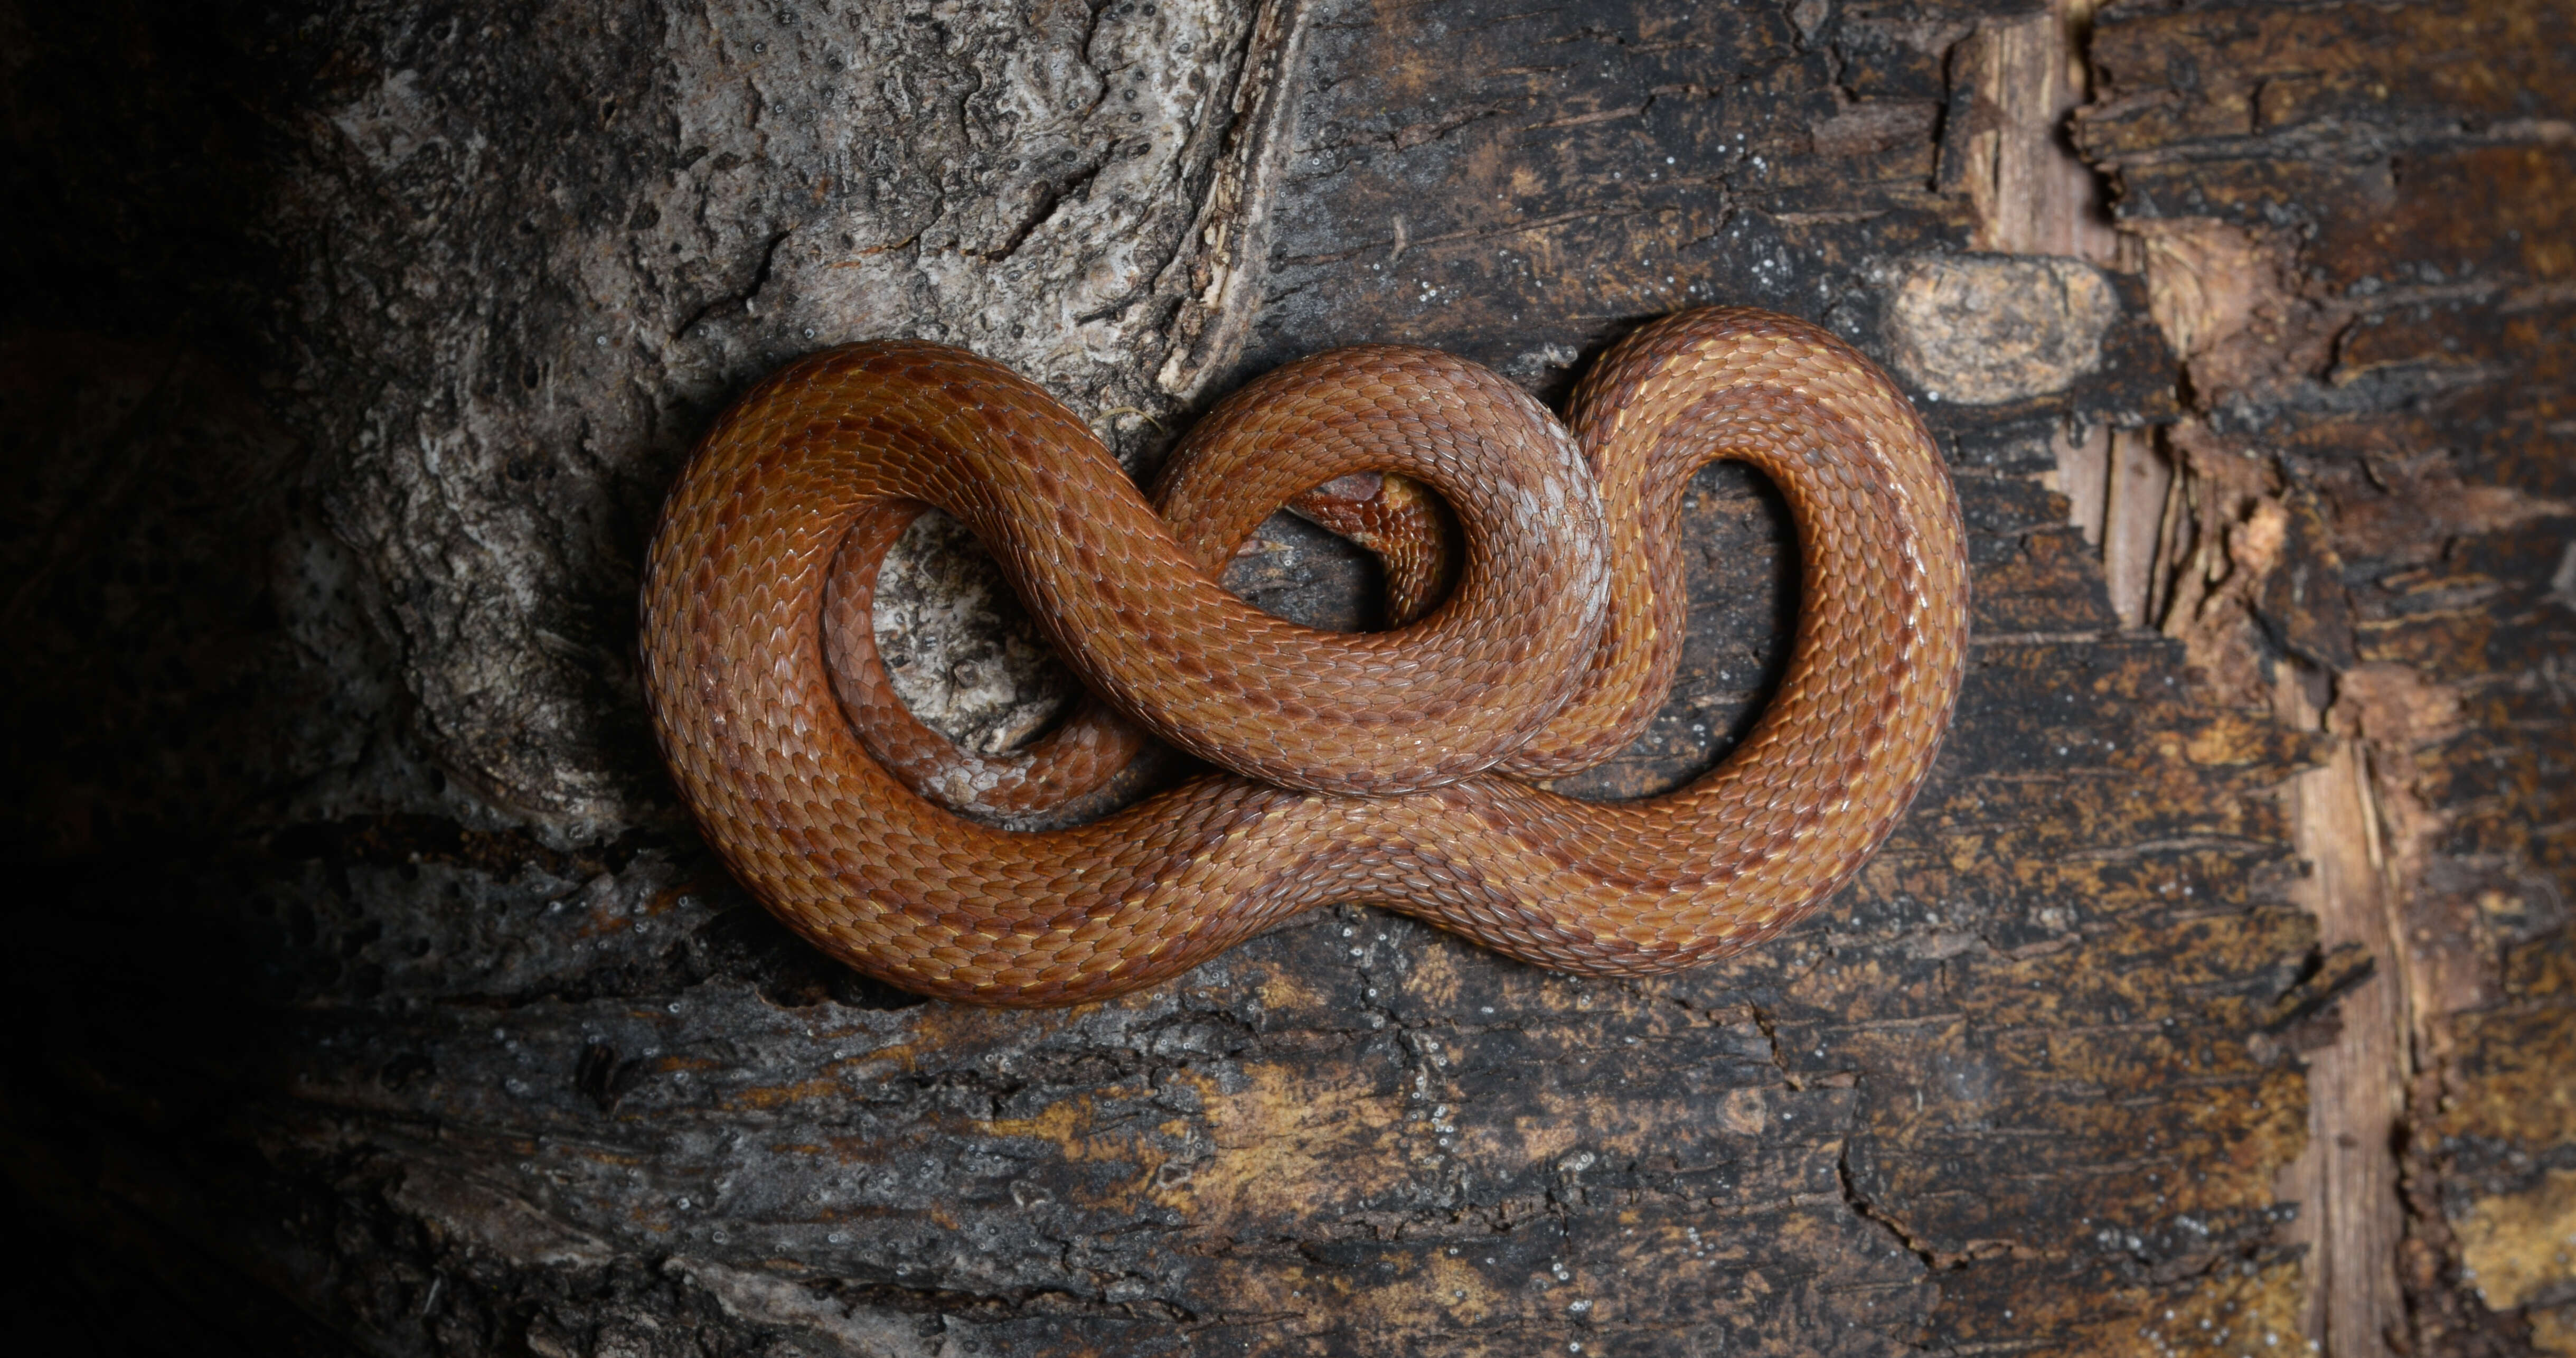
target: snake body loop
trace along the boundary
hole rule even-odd
[[[1211,413],[1151,507],[1082,425],[1025,380],[963,352],[910,343],[858,346],[810,357],[761,384],[718,422],[673,490],[646,567],[642,658],[656,730],[685,800],[737,875],[782,919],[835,957],[903,988],[979,1003],[1037,1005],[1097,999],[1166,979],[1304,909],[1341,900],[1395,908],[1542,967],[1601,976],[1658,973],[1721,956],[1771,935],[1830,895],[1881,842],[1926,775],[1960,683],[1968,593],[1957,501],[1931,441],[1903,396],[1865,358],[1814,326],[1763,312],[1716,308],[1666,317],[1613,348],[1576,393],[1571,435],[1486,370],[1424,349],[1338,350],[1269,375]],[[942,757],[908,713],[869,709],[874,654],[850,588],[922,503],[953,512],[984,540],[1089,688],[1157,734],[1228,769],[1074,829],[1016,834],[956,815],[907,788]],[[1744,744],[1683,790],[1634,803],[1586,804],[1529,785],[1615,753],[1650,720],[1674,674],[1684,627],[1675,515],[1686,478],[1716,457],[1749,461],[1780,487],[1796,523],[1806,582],[1789,672]],[[1373,469],[1425,480],[1456,509],[1463,556],[1456,588],[1421,621],[1381,634],[1322,634],[1258,613],[1214,584],[1214,571],[1261,517],[1307,486]],[[1044,753],[1026,795],[1043,802],[1133,753],[1115,740],[1080,754]]]

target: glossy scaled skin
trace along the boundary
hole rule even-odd
[[[915,793],[954,810],[1003,824],[1074,815],[1116,794],[1099,795],[1144,752],[1150,738],[1143,729],[1087,694],[1061,722],[1025,747],[988,755],[965,749],[920,721],[897,694],[876,647],[872,601],[886,554],[923,506],[891,502],[858,515],[832,564],[824,595],[823,640],[834,690],[867,752]],[[1385,569],[1387,624],[1399,628],[1425,615],[1451,588],[1462,552],[1454,519],[1423,483],[1373,472],[1349,475],[1290,498],[1288,508],[1376,553]],[[1198,438],[1176,450],[1151,498],[1192,558],[1217,575],[1241,544],[1217,540],[1223,533],[1260,520],[1272,506],[1244,489],[1260,483],[1232,475],[1248,445]],[[1175,519],[1175,495],[1196,503],[1196,512]],[[1305,364],[1273,375],[1294,382]],[[1236,398],[1259,400],[1267,382]]]
[[[1880,843],[1926,774],[1960,682],[1968,597],[1957,501],[1921,421],[1882,374],[1830,334],[1767,312],[1703,309],[1658,321],[1612,350],[1578,391],[1571,425],[1600,482],[1567,484],[1562,440],[1525,399],[1482,368],[1416,349],[1339,350],[1267,377],[1210,416],[1192,442],[1223,450],[1199,483],[1163,487],[1177,541],[1086,430],[1030,384],[964,353],[911,343],[840,349],[799,363],[757,388],[719,422],[673,492],[646,571],[643,652],[656,728],[683,794],[734,871],[783,920],[836,957],[903,988],[979,1003],[1041,1005],[1101,998],[1161,981],[1304,909],[1344,900],[1399,909],[1544,968],[1602,976],[1688,967],[1766,938],[1828,897]],[[915,501],[940,504],[984,538],[1087,684],[1170,740],[1249,776],[1212,775],[1077,829],[1016,834],[965,819],[915,795],[867,753],[835,698],[820,625],[833,557],[852,525]],[[1789,673],[1748,739],[1716,770],[1669,796],[1609,805],[1577,802],[1500,774],[1548,777],[1616,751],[1649,719],[1674,671],[1683,631],[1673,519],[1689,472],[1718,456],[1752,462],[1790,503],[1804,559],[1803,609]],[[1466,558],[1455,592],[1419,624],[1383,634],[1319,634],[1255,612],[1213,584],[1213,568],[1267,511],[1306,486],[1373,467],[1425,480],[1457,507]]]

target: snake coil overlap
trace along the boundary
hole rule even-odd
[[[1225,401],[1193,430],[1149,502],[1085,425],[1025,378],[960,350],[909,341],[850,346],[807,357],[765,380],[718,420],[672,490],[647,563],[642,609],[645,686],[659,742],[686,803],[734,873],[783,921],[834,957],[902,988],[981,1004],[1046,1005],[1101,998],[1167,979],[1298,912],[1333,901],[1379,904],[1549,970],[1596,975],[1664,973],[1769,938],[1837,890],[1882,842],[1928,772],[1961,682],[1969,594],[1958,502],[1933,442],[1901,392],[1861,354],[1813,325],[1756,310],[1702,309],[1662,319],[1614,346],[1580,385],[1564,425],[1496,374],[1438,351],[1380,345],[1335,351],[1277,370]],[[1535,784],[1605,759],[1639,735],[1671,686],[1685,629],[1676,512],[1690,472],[1720,457],[1750,462],[1782,491],[1803,561],[1800,613],[1788,672],[1745,741],[1715,769],[1671,794],[1622,804],[1577,802]],[[1019,755],[979,761],[920,727],[888,692],[864,624],[874,568],[897,527],[926,504],[952,513],[980,537],[1103,709]],[[1457,583],[1419,622],[1377,634],[1320,632],[1265,615],[1216,584],[1216,571],[1266,514],[1319,482],[1374,470],[1430,485],[1457,515]],[[1018,833],[967,815],[1056,799],[1113,775],[1138,743],[1118,715],[1223,769],[1081,827]]]

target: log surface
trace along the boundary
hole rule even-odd
[[[8,622],[0,831],[17,872],[0,1102],[7,1193],[38,1258],[4,1293],[46,1350],[594,1355],[1573,1354],[2576,1353],[2576,456],[2576,18],[2561,4],[2126,3],[2075,17],[2019,0],[1371,5],[1360,0],[461,4],[1,6],[0,432]],[[1362,340],[1449,347],[1556,401],[1600,349],[1651,316],[1703,301],[1764,305],[1830,325],[1899,375],[1949,454],[1971,532],[1977,636],[1957,725],[1931,783],[1881,856],[1819,916],[1749,958],[1651,983],[1578,982],[1523,969],[1383,913],[1323,910],[1144,996],[1057,1014],[924,1004],[822,963],[745,898],[690,829],[654,759],[633,674],[635,574],[663,487],[720,405],[789,355],[895,333],[968,344],[1047,383],[1142,471],[1209,401],[1282,360]],[[1731,748],[1782,666],[1797,594],[1786,515],[1760,479],[1720,466],[1693,483],[1690,636],[1680,684],[1651,734],[1579,786],[1604,797],[1668,788]],[[963,739],[1005,742],[1043,723],[1066,692],[968,546],[929,523],[889,573],[879,623],[910,702]],[[1370,569],[1335,539],[1276,519],[1226,577],[1264,607],[1331,626],[1369,621]]]

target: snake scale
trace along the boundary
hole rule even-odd
[[[731,870],[783,921],[824,951],[892,985],[966,1002],[1029,1006],[1102,999],[1167,979],[1307,908],[1349,901],[1399,910],[1541,968],[1588,975],[1660,974],[1770,938],[1845,883],[1886,836],[1926,776],[1962,682],[1968,591],[1959,505],[1931,437],[1893,382],[1844,342],[1807,323],[1757,310],[1709,307],[1660,319],[1614,346],[1579,386],[1564,424],[1490,370],[1433,350],[1383,345],[1336,350],[1275,370],[1224,401],[1191,432],[1149,501],[1083,423],[1028,380],[959,349],[897,340],[810,355],[762,381],[717,421],[672,489],[645,567],[641,652],[652,721],[683,798]],[[1713,770],[1667,795],[1617,804],[1575,801],[1539,784],[1612,755],[1645,729],[1675,676],[1685,624],[1676,518],[1687,477],[1720,457],[1750,462],[1782,491],[1803,561],[1800,613],[1788,671],[1745,741]],[[1080,716],[1031,751],[978,762],[919,725],[888,692],[863,606],[886,544],[925,505],[952,513],[983,541],[1105,713]],[[1455,515],[1455,585],[1417,621],[1379,633],[1324,633],[1266,615],[1221,588],[1215,573],[1264,516],[1310,487],[1370,473],[1432,489]],[[1061,799],[1114,773],[1141,742],[1111,711],[1221,769],[1079,827],[1023,833],[978,818]],[[1389,558],[1391,580],[1443,568],[1433,564]]]

